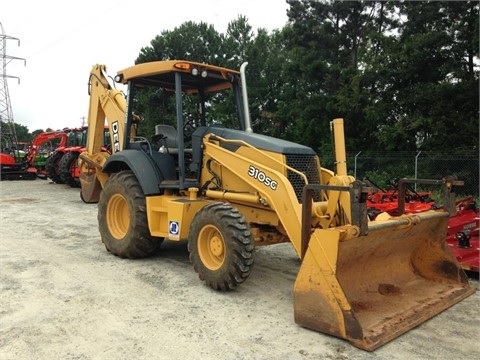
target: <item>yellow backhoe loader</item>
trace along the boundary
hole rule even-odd
[[[448,214],[443,210],[394,217],[383,215],[370,222],[367,217],[366,198],[370,188],[347,174],[342,118],[331,122],[337,166],[334,171],[323,168],[316,153],[309,147],[255,133],[251,130],[245,74],[246,62],[238,71],[190,61],[170,60],[135,65],[118,72],[114,80],[129,87],[126,98],[106,82],[105,65],[94,65],[90,74],[89,138],[86,151],[80,155],[82,199],[86,202],[98,202],[98,217],[101,239],[109,252],[124,259],[150,256],[164,239],[171,241],[187,241],[190,260],[200,279],[213,289],[224,291],[234,289],[248,278],[252,270],[255,246],[290,242],[302,261],[294,286],[294,319],[299,325],[348,340],[355,346],[370,351],[397,337],[474,293],[465,274],[445,244]],[[137,120],[133,111],[138,97],[149,98],[156,104],[159,94],[171,94],[176,105],[170,116],[176,123],[158,123],[150,140],[134,134]],[[209,108],[220,97],[233,112],[227,119],[215,119]],[[101,151],[104,122],[110,127],[112,145],[111,153]],[[446,180],[443,185],[448,191],[452,184]],[[192,106],[192,98],[196,101],[195,112]]]

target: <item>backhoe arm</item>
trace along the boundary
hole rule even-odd
[[[88,117],[88,136],[86,150],[80,155],[79,164],[81,171],[80,175],[81,189],[81,197],[86,202],[98,202],[100,191],[104,184],[108,179],[108,174],[103,173],[101,169],[106,160],[109,155],[124,149],[125,131],[126,101],[121,91],[112,88],[109,83],[106,73],[106,66],[97,64],[93,66],[90,73],[89,86],[89,93],[90,97]],[[109,125],[110,143],[109,152],[101,151],[104,144],[104,134],[105,122]]]
[[[104,128],[106,121],[109,127],[111,143],[111,152],[114,153],[124,148],[124,138],[123,138],[125,122],[126,102],[122,92],[112,88],[110,85],[106,76],[106,65],[94,65],[90,73],[89,86],[90,98],[88,118],[88,138],[86,151],[89,156],[100,152],[103,145]]]

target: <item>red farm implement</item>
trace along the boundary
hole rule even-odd
[[[465,270],[479,273],[480,253],[479,233],[480,223],[479,210],[472,196],[460,200],[452,201],[450,205],[445,204],[440,207],[447,207],[450,214],[446,236],[446,244],[457,259],[461,267]],[[429,210],[438,206],[432,198],[430,192],[417,192],[408,184],[417,183],[431,185],[440,185],[447,187],[454,185],[462,185],[462,182],[455,181],[451,178],[447,178],[443,180],[426,180],[420,179],[414,180],[402,179],[395,183],[396,188],[392,190],[385,190],[380,188],[369,180],[378,190],[373,192],[368,195],[367,202],[368,213],[371,220],[375,219],[380,213],[386,213],[392,216],[397,216],[403,214],[412,214]]]

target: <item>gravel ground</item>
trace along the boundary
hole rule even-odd
[[[295,324],[293,317],[293,286],[300,263],[290,244],[263,247],[256,250],[255,266],[247,282],[231,293],[217,293],[202,285],[189,262],[185,243],[165,242],[153,257],[140,260],[122,260],[108,253],[101,242],[97,228],[96,205],[82,203],[77,189],[40,179],[32,181],[0,181],[0,286],[0,356],[1,360],[36,359],[297,359],[301,360],[320,359],[480,359],[479,292],[373,352],[366,352],[352,346],[346,341],[305,329]],[[471,278],[471,283],[478,291],[478,279]]]

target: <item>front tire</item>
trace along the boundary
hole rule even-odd
[[[98,204],[98,217],[99,229],[102,240],[107,250],[113,254],[122,258],[137,258],[146,257],[152,254],[161,243],[164,238],[157,238],[151,237],[147,222],[145,198],[143,191],[136,177],[131,170],[112,174],[101,192],[100,198]]]
[[[253,253],[254,249],[254,242],[249,225],[241,213],[229,204],[216,202],[207,205],[196,214],[191,224],[188,241],[189,258],[200,278],[208,286],[215,290],[227,291],[235,288],[246,280],[250,274],[254,261]]]

